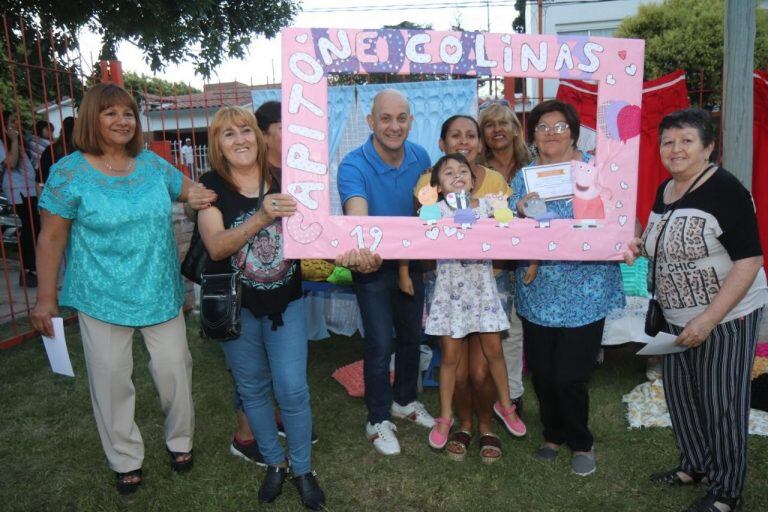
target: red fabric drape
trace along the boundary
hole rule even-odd
[[[764,257],[764,266],[768,271],[768,72],[756,71],[754,75],[754,118],[753,141],[753,160],[752,193],[756,206],[758,223]]]
[[[659,183],[670,176],[660,161],[658,141],[658,126],[662,118],[669,113],[690,106],[685,79],[684,71],[677,71],[651,81],[645,82],[643,87],[640,149],[637,204],[636,211],[638,220],[643,224],[647,221]],[[561,80],[556,97],[573,105],[579,114],[583,125],[595,129],[597,112],[597,85],[586,82],[571,80]]]

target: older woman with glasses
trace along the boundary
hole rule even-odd
[[[589,395],[587,386],[601,343],[605,319],[610,310],[624,306],[624,297],[618,263],[567,261],[541,261],[536,279],[529,284],[522,283],[529,266],[524,264],[517,268],[515,299],[518,314],[522,317],[525,355],[540,406],[544,442],[534,456],[540,461],[553,461],[557,456],[559,447],[565,443],[572,451],[571,469],[582,477],[596,471],[592,434],[589,429]],[[526,130],[535,152],[534,165],[556,164],[573,160],[589,160],[575,147],[579,134],[579,118],[571,105],[555,100],[541,102],[529,115]],[[523,202],[539,195],[534,191],[528,191],[521,172],[512,179],[513,195],[510,202],[523,216]],[[547,208],[561,218],[573,218],[573,202],[565,200],[547,201]]]

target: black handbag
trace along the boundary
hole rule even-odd
[[[658,332],[666,332],[669,328],[663,315],[663,311],[659,303],[655,298],[650,298],[645,320],[645,333],[649,336],[654,337],[660,333]]]
[[[201,326],[204,334],[209,338],[222,341],[234,339],[240,336],[241,330],[240,314],[242,291],[241,274],[239,270],[233,273],[217,274],[203,274],[201,281],[200,312]]]
[[[680,198],[674,203],[670,207],[665,213],[668,213],[666,220],[662,217],[659,222],[663,222],[662,227],[657,237],[652,266],[652,275],[649,290],[651,296],[646,313],[644,331],[649,336],[654,337],[661,332],[668,332],[669,328],[663,313],[662,307],[655,297],[656,273],[656,262],[658,258],[659,245],[673,212],[682,201],[683,198],[688,194],[704,175],[708,171],[712,168],[711,164],[701,172]]]
[[[200,313],[201,325],[204,335],[212,340],[226,341],[238,338],[241,332],[241,315],[242,287],[241,276],[253,243],[253,238],[249,243],[241,266],[235,271],[230,273],[206,274],[201,272]],[[263,204],[265,187],[265,173],[262,172],[260,188],[259,212]],[[208,257],[204,247],[205,254],[203,265],[207,261]],[[194,232],[197,233],[197,225]]]
[[[195,223],[188,250],[183,261],[182,261],[180,270],[182,275],[194,283],[199,285],[201,282],[202,275],[208,262],[208,254],[199,233],[197,223]]]

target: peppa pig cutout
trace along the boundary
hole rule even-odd
[[[283,147],[282,188],[297,199],[298,214],[284,221],[285,255],[291,258],[331,258],[351,248],[369,248],[387,259],[429,259],[441,255],[464,259],[506,259],[621,260],[624,247],[633,235],[636,200],[644,42],[639,40],[578,36],[472,32],[441,32],[428,30],[292,28],[282,30],[283,65],[282,102]],[[329,178],[327,77],[332,73],[361,74],[382,72],[401,74],[449,74],[593,80],[598,84],[598,124],[595,159],[591,167],[578,170],[579,202],[577,219],[549,219],[547,229],[536,229],[544,219],[514,217],[499,204],[492,218],[437,217],[429,206],[437,203],[426,194],[421,211],[413,217],[347,217],[330,215],[330,192],[336,185]],[[591,228],[573,237],[573,228],[588,222]]]
[[[508,228],[511,221],[514,219],[514,215],[508,204],[508,195],[499,193],[495,194],[487,194],[485,197],[493,211],[493,217],[498,223],[498,227],[503,228]]]
[[[610,190],[603,186],[598,169],[590,163],[575,160],[570,162],[571,175],[573,183],[573,214],[574,220],[582,221],[573,227],[597,227],[596,220],[605,219],[606,215],[605,207],[612,194]]]
[[[460,225],[463,230],[469,229],[478,221],[477,217],[471,207],[470,203],[471,199],[470,195],[464,191],[460,191],[455,193],[450,193],[445,196],[446,203],[455,210],[453,219],[455,223]]]
[[[420,204],[422,205],[418,211],[420,219],[427,225],[432,225],[442,218],[442,214],[438,202],[438,192],[436,187],[431,185],[427,185],[422,187],[421,187],[417,194],[417,198]]]

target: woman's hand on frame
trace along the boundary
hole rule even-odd
[[[628,249],[624,253],[624,262],[628,265],[633,265],[635,261],[642,253],[642,239],[638,237],[634,237],[628,244]]]
[[[286,194],[277,193],[275,194],[269,194],[264,197],[263,205],[260,211],[265,217],[269,223],[278,218],[292,216],[297,210],[297,204],[294,198],[290,195]]]

